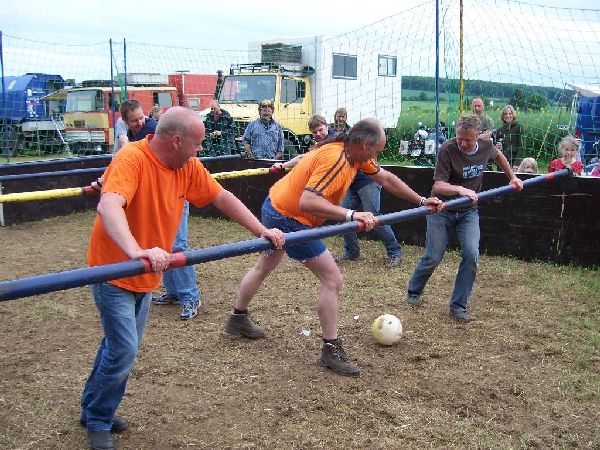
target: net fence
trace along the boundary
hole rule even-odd
[[[248,123],[258,117],[258,103],[265,98],[274,102],[274,118],[284,127],[286,156],[307,150],[312,143],[307,119],[313,114],[320,114],[331,124],[339,107],[345,108],[349,125],[365,117],[377,117],[388,131],[388,143],[381,159],[400,164],[432,165],[435,159],[436,61],[436,2],[431,0],[342,35],[281,38],[249,43],[243,50],[185,48],[127,41],[111,41],[82,45],[39,42],[3,34],[1,51],[3,76],[0,115],[0,143],[4,158],[50,154],[80,155],[111,151],[114,140],[113,131],[120,103],[127,98],[138,98],[147,114],[154,105],[164,109],[174,105],[190,107],[205,117],[216,93],[222,108],[232,116],[232,129],[225,139],[206,138],[205,149],[208,155],[241,152],[240,139]],[[483,114],[492,120],[492,138],[501,141],[516,165],[525,157],[536,158],[542,171],[557,154],[557,143],[568,133],[582,139],[581,154],[586,163],[596,156],[595,142],[600,138],[600,108],[596,114],[595,92],[599,92],[600,10],[545,7],[511,0],[466,0],[462,3],[446,0],[439,3],[439,118],[442,137],[452,137],[459,114],[470,111],[472,98],[481,96],[485,109]],[[516,121],[504,123],[501,116],[506,105],[513,105]]]

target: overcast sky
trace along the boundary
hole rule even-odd
[[[239,0],[208,1],[188,0],[148,0],[135,2],[127,0],[108,0],[93,2],[96,6],[92,7],[90,2],[74,2],[70,0],[3,0],[0,21],[0,31],[11,36],[46,42],[69,44],[87,44],[125,38],[130,41],[182,47],[220,49],[247,49],[247,42],[285,36],[338,35],[375,22],[410,8],[434,1],[420,0],[355,0],[294,2],[282,0],[263,0],[259,1]],[[600,9],[600,0],[525,0],[521,2],[559,7]],[[479,4],[485,0],[464,0],[465,9],[470,1]],[[499,5],[507,0],[497,0]]]

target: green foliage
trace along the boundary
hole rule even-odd
[[[465,96],[469,97],[480,96],[491,98],[521,99],[538,94],[544,97],[548,100],[565,106],[569,106],[574,90],[545,86],[535,86],[513,83],[508,83],[479,80],[464,80]],[[411,76],[404,76],[402,79],[402,90],[406,89],[427,92],[435,92],[435,77]],[[459,79],[439,79],[440,91],[458,93],[459,91]],[[514,106],[523,108],[525,104],[516,104],[511,102]]]
[[[558,125],[565,125],[568,120],[569,112],[567,107],[546,102],[544,97],[538,95],[531,104],[527,103],[525,107],[516,106],[518,121],[525,127],[527,155],[537,159],[539,172],[546,172],[549,161],[557,157],[557,147],[560,140],[566,135],[567,131],[558,128]],[[401,140],[411,140],[418,127],[418,122],[422,122],[429,128],[434,128],[435,108],[434,100],[426,101],[403,100],[401,113],[396,129],[388,131],[388,143],[380,158],[383,162],[411,165],[413,160],[397,154]],[[455,101],[444,101],[440,103],[440,119],[448,125],[449,137],[454,136],[454,130],[451,124],[456,121],[459,115],[459,111],[455,96],[450,96]],[[497,127],[500,123],[500,112],[504,106],[515,99],[521,99],[520,94],[514,90],[509,97],[500,99],[496,97],[494,108],[486,107],[485,114],[492,118]]]
[[[528,107],[533,110],[539,111],[547,107],[548,103],[547,99],[543,95],[539,93],[535,93],[527,97],[526,102]]]

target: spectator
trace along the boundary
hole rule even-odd
[[[119,146],[116,151],[113,148],[113,154],[128,143],[138,141],[145,138],[149,134],[153,134],[156,128],[157,120],[145,118],[141,104],[138,100],[130,99],[123,102],[120,107],[120,111],[123,124],[127,130],[123,135],[123,126],[117,122],[115,134],[119,133],[117,139]],[[97,190],[101,190],[104,174],[95,181],[91,183],[91,187]],[[115,142],[115,147],[117,146],[117,142]]]
[[[208,138],[205,142],[206,147],[204,152],[208,156],[213,156],[230,155],[235,146],[234,139],[234,126],[233,119],[229,113],[225,110],[221,109],[219,102],[213,99],[210,104],[211,111],[206,117],[205,121],[206,133]]]
[[[479,135],[478,139],[490,140],[491,138],[494,126],[493,120],[491,118],[484,115],[484,108],[485,110],[483,99],[478,96],[473,99],[471,105],[473,113],[477,115],[480,120]]]
[[[496,148],[500,150],[504,155],[513,169],[518,166],[525,153],[525,134],[523,126],[517,122],[517,115],[513,105],[506,105],[502,110],[500,117],[502,125],[496,130],[495,134]]]
[[[309,149],[309,151],[316,147],[315,145],[326,140],[330,140],[339,134],[329,127],[324,117],[320,115],[314,114],[309,118],[308,125],[310,131],[313,137],[313,144]],[[290,160],[273,164],[275,168],[282,171],[286,169],[290,169],[296,166],[301,159],[306,155],[304,154],[299,154]]]
[[[525,173],[534,174],[538,173],[538,169],[537,162],[534,158],[528,157],[523,159],[517,171],[517,172],[521,173]]]
[[[415,308],[422,304],[420,298],[427,282],[443,258],[451,235],[456,231],[460,243],[462,260],[459,266],[451,299],[449,313],[451,318],[461,323],[468,323],[467,304],[475,280],[479,258],[479,240],[480,236],[479,217],[477,209],[478,193],[481,189],[485,165],[492,160],[503,170],[509,180],[519,191],[523,188],[523,182],[515,176],[503,153],[493,147],[491,140],[478,138],[480,126],[478,115],[462,115],[457,124],[455,138],[447,140],[440,148],[434,172],[434,185],[431,193],[445,201],[465,196],[470,198],[472,205],[427,216],[427,225],[425,253],[418,263],[409,282],[407,292],[407,303]]]
[[[281,159],[284,147],[284,137],[282,127],[272,117],[274,110],[273,104],[271,100],[265,99],[259,104],[258,108],[260,117],[248,124],[244,133],[242,140],[247,157],[251,159],[255,158],[260,159]]]
[[[342,133],[346,133],[350,130],[351,126],[347,122],[347,111],[345,107],[341,107],[336,110],[334,117],[334,122],[330,126],[334,131]]]
[[[157,121],[159,120],[163,113],[163,111],[161,107],[159,106],[156,106],[152,107],[149,113],[148,117]]]
[[[285,237],[280,230],[267,230],[238,199],[219,185],[195,156],[204,138],[204,126],[197,113],[180,107],[172,107],[162,117],[155,134],[125,147],[113,158],[106,172],[106,181],[99,202],[88,249],[88,263],[91,267],[144,258],[153,272],[131,277],[93,284],[92,291],[104,333],[89,377],[82,392],[80,424],[87,428],[91,449],[115,449],[111,432],[124,431],[128,425],[126,420],[114,415],[124,395],[128,377],[141,344],[149,313],[151,291],[159,286],[162,271],[168,269],[170,253],[164,249],[171,249],[186,199],[200,207],[211,204],[243,226],[256,236],[263,236],[271,240],[276,249],[282,249]]]
[[[138,141],[145,138],[148,134],[152,134],[155,132],[158,122],[157,120],[151,118],[145,117],[141,105],[139,101],[132,99],[124,101],[120,108],[123,119],[127,124],[128,128],[127,137],[130,142]]]
[[[380,168],[375,161],[376,156],[383,150],[386,140],[383,128],[375,119],[364,119],[355,125],[348,134],[340,134],[332,140],[325,140],[303,157],[295,168],[272,186],[262,206],[262,219],[266,226],[278,224],[285,233],[309,229],[319,226],[326,220],[357,220],[363,223],[366,231],[370,231],[377,223],[371,212],[358,212],[338,206],[358,170],[365,171],[394,195],[416,204],[429,205],[438,210],[444,206],[437,198],[424,199],[394,175]],[[361,370],[346,357],[337,333],[338,297],[342,284],[342,276],[332,256],[322,240],[312,240],[284,247],[288,256],[302,263],[320,279],[320,288],[317,301],[317,311],[322,329],[323,343],[320,365],[344,376],[357,376]],[[248,305],[270,272],[278,266],[283,256],[283,250],[262,253],[253,268],[246,274],[241,282],[234,308],[225,327],[225,332],[233,336],[257,339],[266,337],[265,331],[251,320],[248,313]]]
[[[566,136],[561,141],[558,148],[558,152],[561,157],[551,161],[548,167],[548,172],[554,172],[566,168],[571,168],[574,175],[581,175],[583,170],[583,163],[577,159],[579,154],[579,141],[571,136]]]
[[[114,133],[114,139],[113,154],[115,154],[119,151],[122,146],[129,142],[127,137],[128,127],[124,120],[120,116],[115,124]]]

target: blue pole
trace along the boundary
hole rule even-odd
[[[105,171],[107,166],[102,166],[96,168],[74,169],[59,171],[53,171],[7,175],[0,175],[0,182],[5,181],[27,180],[33,178],[52,177],[56,177],[72,175],[90,174],[94,174]],[[210,157],[202,157],[198,159],[203,163],[207,162],[219,160],[240,159],[242,155],[238,154],[233,155],[226,155]],[[80,158],[83,160],[87,158],[107,159],[110,161],[112,155],[107,156],[89,157]],[[56,163],[56,160],[51,160],[52,164]],[[76,161],[76,159],[69,159],[69,161]],[[44,162],[38,164],[43,166]],[[19,163],[23,165],[28,163]]]
[[[439,120],[439,109],[440,111],[439,102],[439,1],[441,0],[436,0],[436,51],[435,74],[435,127],[436,131],[435,138],[435,151],[436,161],[439,147],[439,137],[440,133]]]
[[[4,301],[83,286],[111,280],[143,274],[151,271],[149,263],[144,260],[131,260],[129,261],[100,266],[90,267],[8,281],[0,282],[0,301]],[[259,238],[179,253],[172,254],[169,269],[189,265],[196,264],[273,249],[272,243],[267,238]],[[363,226],[361,222],[356,221],[294,232],[285,234],[286,246],[299,243],[362,230]],[[430,208],[421,207],[378,216],[378,225],[384,225],[406,221],[434,213]],[[557,172],[532,178],[523,182],[525,188],[571,174],[567,168]],[[511,184],[479,193],[479,201],[509,193],[515,190]],[[467,196],[446,202],[446,207],[450,209],[471,205],[471,200]]]

